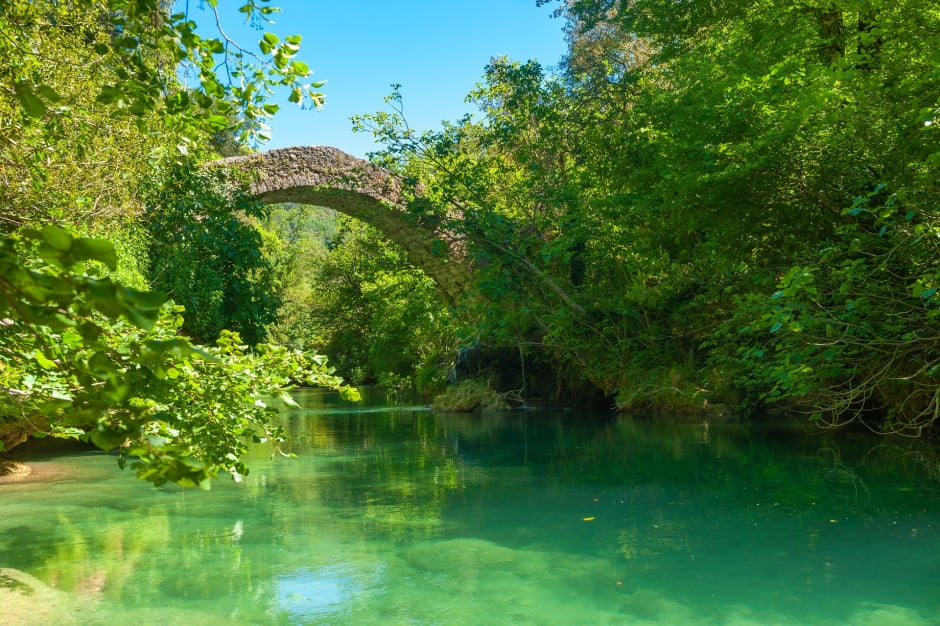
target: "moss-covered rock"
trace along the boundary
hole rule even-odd
[[[435,412],[470,412],[478,410],[485,411],[498,411],[511,409],[511,407],[502,395],[491,388],[487,383],[477,380],[465,380],[454,386],[447,389],[445,393],[436,397],[432,407]]]

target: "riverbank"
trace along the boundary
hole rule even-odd
[[[55,482],[68,479],[72,476],[65,464],[54,461],[40,461],[27,463],[7,460],[0,460],[0,486],[18,484]]]
[[[91,452],[101,454],[99,450],[83,442],[67,439],[29,437],[13,451],[8,450],[0,455],[0,487],[17,484],[55,482],[74,478],[74,472],[68,469],[68,461],[60,460],[63,454]]]

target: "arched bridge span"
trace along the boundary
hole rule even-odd
[[[249,172],[251,182],[251,193],[260,201],[267,204],[290,203],[324,206],[361,220],[373,226],[406,251],[412,263],[420,268],[434,280],[439,291],[448,303],[455,304],[466,291],[470,281],[470,271],[464,260],[450,254],[451,246],[447,234],[409,214],[402,198],[400,179],[386,170],[332,147],[322,146],[308,146],[277,149],[251,155],[227,158],[213,163]]]

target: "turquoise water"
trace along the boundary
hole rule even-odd
[[[588,418],[573,411],[439,417],[420,409],[361,408],[351,412],[331,395],[313,392],[300,398],[307,409],[283,416],[297,458],[272,457],[260,448],[242,485],[219,480],[210,493],[140,483],[117,469],[111,456],[96,453],[44,456],[29,461],[52,481],[0,486],[0,624],[410,624],[597,624],[652,625],[845,624],[867,626],[940,624],[940,458],[929,445],[868,436],[697,422],[673,425],[636,417]]]

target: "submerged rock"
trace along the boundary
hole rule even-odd
[[[74,470],[70,469],[67,463],[55,461],[39,461],[28,464],[10,461],[0,461],[0,485],[13,485],[25,483],[52,482],[76,477]]]
[[[10,461],[0,461],[0,484],[11,482],[17,482],[27,477],[32,471],[31,467],[22,463]]]
[[[0,626],[21,626],[70,623],[66,618],[71,602],[70,596],[63,592],[53,589],[38,579],[22,571],[10,568],[0,568]]]
[[[418,570],[433,572],[464,572],[497,567],[511,570],[523,563],[517,551],[486,540],[473,538],[461,538],[448,540],[421,542],[403,551],[402,557]]]

